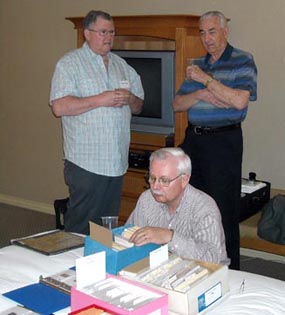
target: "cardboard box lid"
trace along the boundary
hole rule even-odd
[[[106,269],[107,273],[116,275],[119,271],[127,266],[136,262],[146,257],[148,257],[150,252],[161,246],[152,243],[141,246],[135,246],[118,251],[112,249],[113,233],[121,235],[126,226],[116,228],[111,231],[92,222],[90,222],[90,236],[86,236],[85,240],[84,255],[85,256],[96,253],[96,252],[105,251],[106,253]]]

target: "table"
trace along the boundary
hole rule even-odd
[[[262,276],[240,271],[229,270],[229,280],[230,292],[229,296],[207,312],[208,315],[260,315],[264,314],[269,315],[285,315],[285,281],[278,280]],[[40,275],[47,276],[60,272],[75,265],[75,260],[83,256],[83,248],[80,248],[56,255],[46,256],[25,248],[16,245],[12,245],[0,249],[0,294],[31,284],[37,283]],[[16,304],[12,301],[0,295],[0,312]],[[67,308],[56,313],[58,315],[68,314],[71,308]]]

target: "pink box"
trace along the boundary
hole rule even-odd
[[[108,312],[112,314],[127,315],[143,315],[148,314],[155,311],[159,311],[159,315],[168,315],[168,295],[165,293],[156,289],[151,288],[138,282],[126,279],[119,276],[107,275],[107,278],[112,278],[117,279],[121,282],[130,284],[148,291],[153,293],[159,295],[158,297],[148,303],[144,305],[140,306],[134,310],[130,310],[122,308],[99,299],[87,293],[77,289],[76,287],[72,287],[71,292],[71,311],[73,312],[88,306],[93,305],[97,307],[101,308]]]

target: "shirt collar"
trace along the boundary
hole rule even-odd
[[[232,54],[233,49],[233,45],[232,47],[228,42],[227,45],[222,55],[221,56],[216,62],[225,61],[229,60]],[[211,56],[208,52],[205,58],[205,63],[208,64],[209,64],[209,63]]]
[[[85,41],[83,45],[83,49],[85,49],[90,55],[91,56],[96,58],[97,60],[98,58],[102,59],[102,56],[101,55],[96,53],[91,49],[86,41]],[[110,51],[108,54],[108,57],[110,57]]]

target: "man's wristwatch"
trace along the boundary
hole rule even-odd
[[[211,77],[209,77],[204,84],[207,88],[208,86],[214,79]]]

